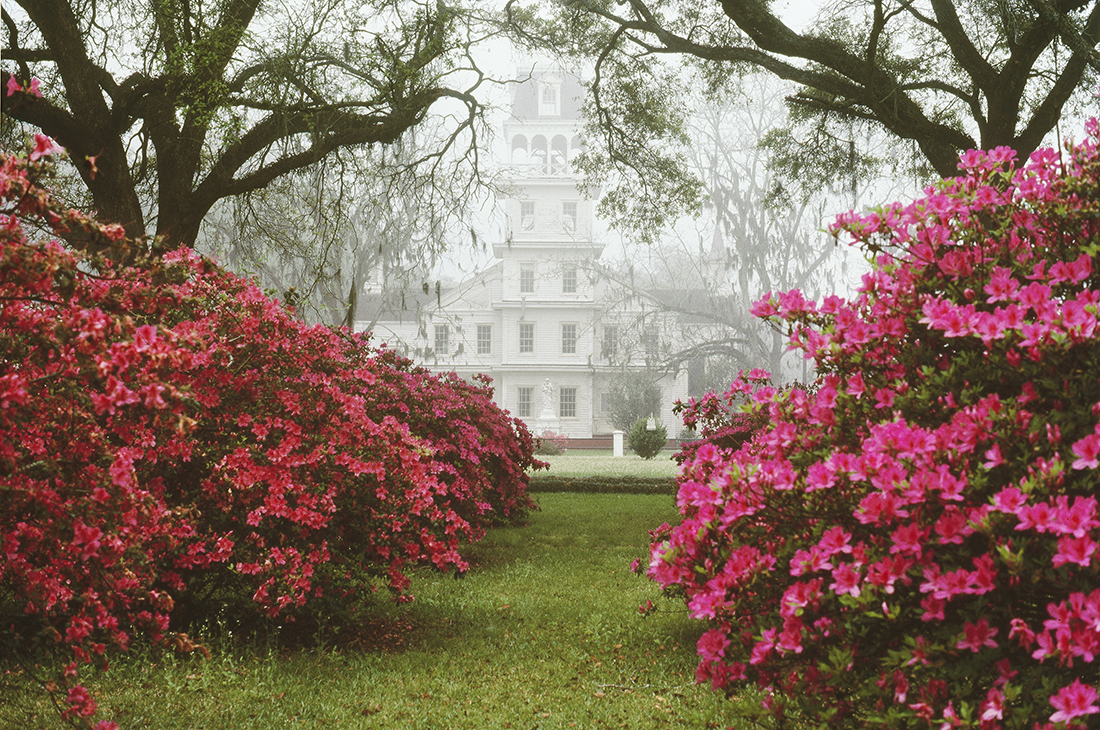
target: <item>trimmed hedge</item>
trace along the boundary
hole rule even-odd
[[[584,493],[662,494],[675,495],[677,490],[675,477],[609,476],[574,477],[535,474],[531,476],[527,493],[548,493],[561,492]]]

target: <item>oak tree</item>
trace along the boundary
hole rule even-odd
[[[685,61],[692,75],[717,94],[737,86],[745,70],[762,70],[799,86],[787,99],[803,122],[823,126],[869,124],[917,147],[928,167],[942,178],[957,175],[960,151],[1008,146],[1025,159],[1052,131],[1063,114],[1088,101],[1100,63],[1100,0],[838,0],[825,5],[810,25],[798,30],[767,0],[621,0],[567,0],[551,5],[525,5],[519,0],[509,0],[506,14],[518,42],[587,59],[595,65],[589,106],[596,133],[588,136],[603,158],[674,205],[691,198],[683,195],[691,178],[677,170],[683,139],[682,86],[670,80],[667,59]],[[615,211],[628,224],[647,223],[646,213],[636,206]],[[653,143],[640,150],[636,142],[646,134],[666,144],[662,154],[653,158]]]
[[[194,244],[204,217],[220,200],[257,191],[278,178],[313,165],[339,149],[392,144],[444,105],[449,128],[436,147],[408,164],[415,174],[429,174],[448,155],[475,156],[481,109],[476,93],[485,79],[470,57],[471,37],[461,12],[441,4],[411,0],[310,0],[286,4],[247,0],[18,0],[2,8],[6,36],[0,82],[7,91],[1,104],[6,123],[20,122],[53,138],[67,149],[99,217],[122,223],[131,237],[154,233],[167,245]]]

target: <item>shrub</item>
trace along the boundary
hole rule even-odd
[[[550,430],[545,430],[536,441],[535,453],[538,455],[560,455],[565,453],[568,440],[564,434],[558,434]]]
[[[610,493],[633,494],[664,494],[675,495],[677,491],[675,480],[671,477],[653,477],[622,475],[618,476],[595,476],[583,477],[557,476],[553,474],[533,475],[528,488],[529,493],[543,493],[564,492],[597,494]]]
[[[699,433],[694,427],[685,426],[681,428],[677,434],[677,439],[683,441],[694,441],[699,439]]]
[[[534,444],[524,425],[492,404],[488,382],[468,383],[452,375],[435,376],[345,330],[306,326],[248,282],[218,269],[188,249],[147,257],[113,225],[102,224],[58,205],[38,183],[55,148],[43,137],[32,160],[0,159],[0,539],[5,559],[0,564],[0,600],[25,612],[73,658],[56,682],[66,719],[87,725],[96,703],[75,680],[79,663],[103,660],[109,645],[125,649],[135,629],[161,639],[177,606],[211,597],[250,600],[267,614],[301,615],[325,597],[343,601],[379,581],[407,600],[406,567],[419,563],[465,571],[459,544],[480,538],[493,520],[518,518],[533,505],[525,493]],[[47,229],[79,243],[85,252],[27,238],[23,227]],[[175,636],[176,646],[194,647],[185,636]]]
[[[751,413],[740,410],[745,401],[740,393],[727,392],[723,397],[709,391],[698,400],[691,398],[687,404],[677,401],[672,411],[681,416],[685,424],[685,430],[698,436],[695,440],[681,444],[680,451],[672,457],[679,465],[691,459],[699,447],[706,443],[723,450],[733,451],[739,448],[767,423],[767,413],[763,411]],[[759,370],[753,370],[746,377],[751,379],[768,378],[767,374]]]
[[[683,592],[690,614],[710,624],[699,641],[698,679],[728,692],[745,680],[767,689],[765,709],[781,718],[786,711],[831,727],[1028,727],[1079,724],[1096,711],[1097,657],[1100,652],[1100,609],[1097,492],[1100,482],[1100,339],[1097,332],[1100,174],[1097,122],[1091,120],[1086,142],[1070,147],[1063,167],[1056,150],[1039,150],[1021,170],[1008,149],[963,154],[964,176],[932,187],[918,201],[840,217],[834,230],[849,234],[876,258],[855,299],[807,302],[798,291],[764,297],[753,311],[786,327],[821,375],[816,392],[781,391],[754,376],[736,380],[724,398],[767,425],[734,452],[705,442],[683,466],[678,498],[684,521],[653,545],[649,574],[667,589]]]
[[[639,418],[631,427],[628,434],[628,444],[632,451],[644,459],[652,459],[663,449],[667,441],[667,430],[663,424],[657,424],[655,430],[647,430],[647,418]]]

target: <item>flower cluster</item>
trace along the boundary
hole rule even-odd
[[[48,141],[35,159],[0,159],[0,548],[0,580],[26,614],[73,659],[55,686],[69,691],[65,718],[88,725],[96,703],[75,681],[80,662],[103,663],[109,645],[125,649],[135,629],[159,638],[170,632],[172,608],[205,590],[250,597],[269,614],[303,612],[324,595],[344,600],[379,581],[407,600],[406,567],[419,563],[465,571],[459,545],[480,538],[493,521],[520,518],[533,504],[526,495],[527,469],[535,466],[533,440],[522,423],[494,405],[489,384],[429,373],[347,331],[305,325],[250,283],[226,273],[187,249],[143,258],[128,250],[124,267],[110,257],[126,245],[120,226],[104,224],[59,206],[37,181],[56,151]],[[56,240],[29,241],[31,228],[48,229],[96,254],[78,253]]]
[[[536,454],[541,455],[561,455],[568,449],[568,437],[563,433],[558,433],[548,429],[542,432],[536,440]]]
[[[839,217],[833,231],[849,236],[875,257],[855,299],[810,302],[797,291],[765,296],[753,312],[787,329],[792,345],[814,359],[820,376],[814,390],[778,391],[756,372],[736,380],[722,401],[763,425],[742,445],[705,442],[684,462],[678,498],[684,521],[651,547],[650,577],[683,594],[691,615],[710,623],[699,643],[698,679],[730,692],[743,679],[765,688],[768,712],[791,712],[830,726],[1030,728],[1080,724],[1099,711],[1096,657],[1100,654],[1100,509],[1100,337],[1097,330],[1100,266],[1100,129],[1093,119],[1081,144],[1067,145],[1064,163],[1056,150],[1039,150],[1019,169],[1009,149],[962,155],[963,176],[933,186],[917,201]],[[740,422],[710,407],[711,429],[736,428]]]

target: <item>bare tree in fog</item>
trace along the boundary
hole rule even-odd
[[[775,163],[777,147],[761,142],[786,119],[777,82],[758,74],[745,77],[741,94],[722,103],[702,103],[689,122],[691,172],[700,180],[706,195],[703,215],[696,221],[682,221],[670,235],[649,246],[637,246],[629,263],[602,269],[618,302],[632,302],[635,313],[624,333],[624,343],[653,367],[664,371],[689,368],[695,392],[724,387],[739,369],[763,368],[784,379],[802,376],[801,363],[786,354],[786,336],[749,315],[751,304],[767,292],[799,288],[812,297],[843,289],[860,270],[858,254],[839,247],[822,228],[826,212],[858,202],[868,177],[857,165],[873,166],[873,160],[852,160],[852,166],[837,167],[823,190],[818,179],[808,181],[784,174]]]

